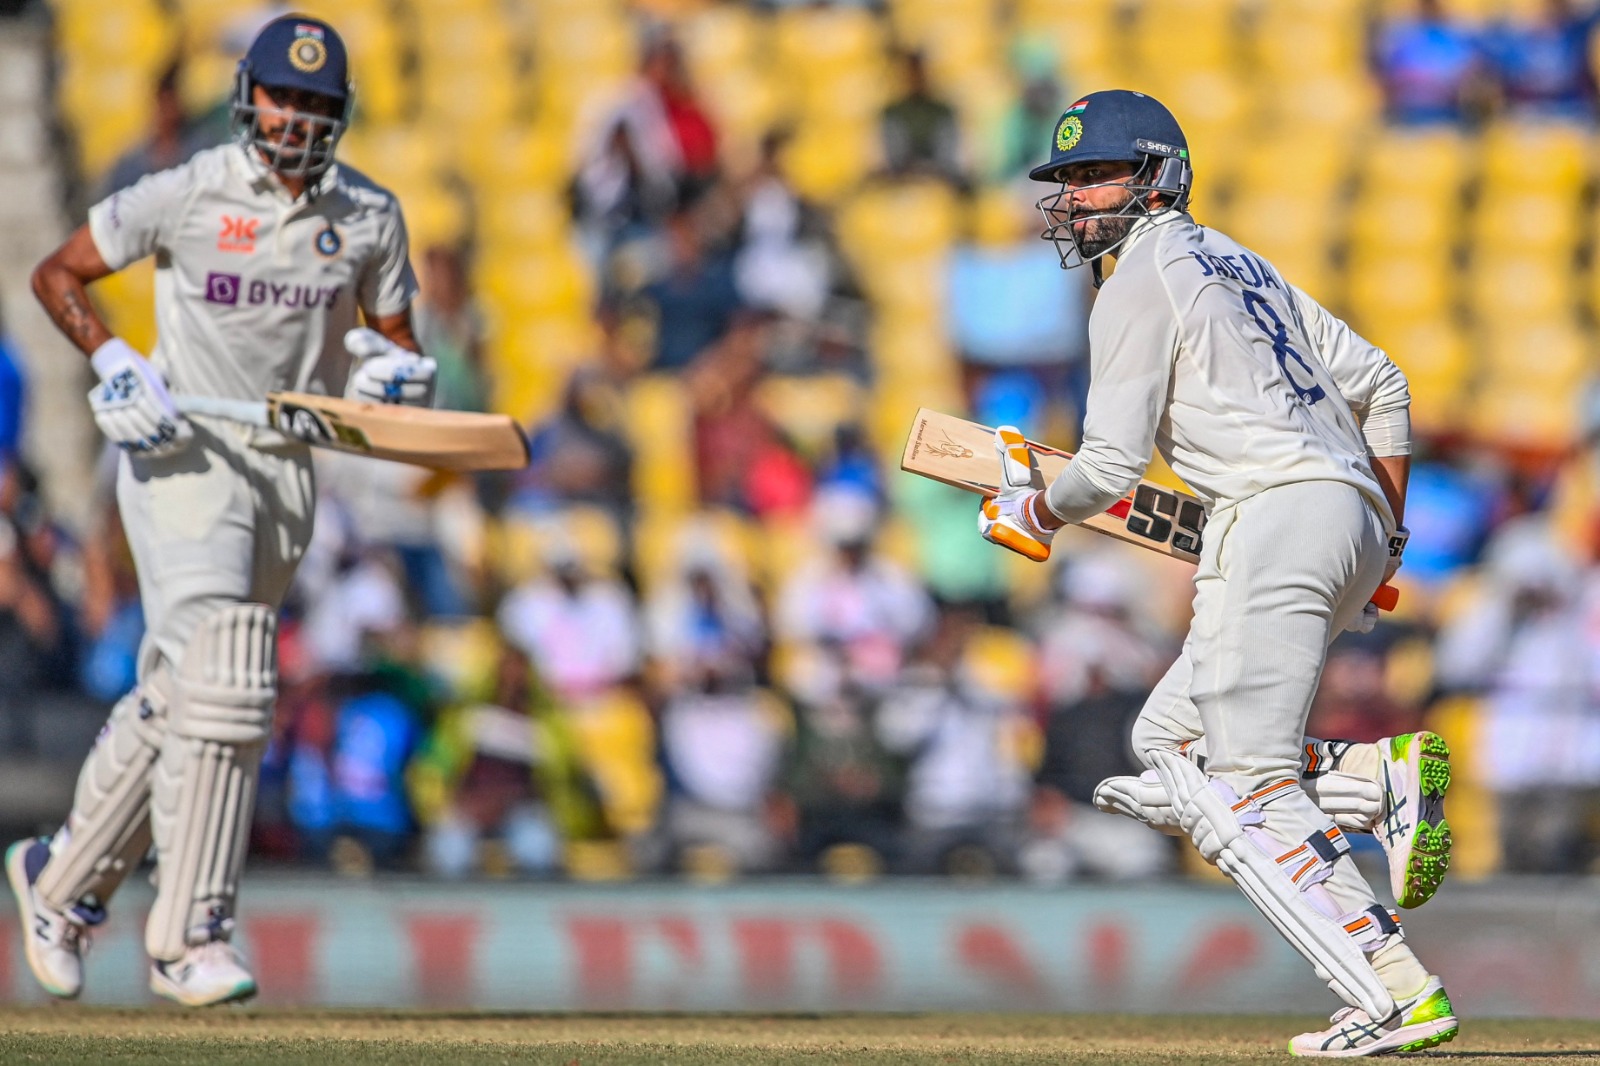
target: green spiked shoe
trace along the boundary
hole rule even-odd
[[[1444,739],[1431,731],[1400,735],[1378,743],[1381,755],[1380,781],[1385,792],[1383,814],[1372,830],[1388,858],[1391,888],[1399,908],[1413,908],[1428,902],[1439,888],[1450,865],[1451,831],[1444,813],[1444,800],[1451,781],[1450,752]]]

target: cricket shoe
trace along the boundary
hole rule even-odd
[[[1427,731],[1401,735],[1379,742],[1381,783],[1384,789],[1384,814],[1373,830],[1387,857],[1392,891],[1399,908],[1415,908],[1427,902],[1439,888],[1450,865],[1451,831],[1444,814],[1443,803],[1451,781],[1450,752],[1444,738]]]
[[[48,839],[28,838],[10,844],[5,857],[6,873],[17,904],[24,931],[23,938],[26,962],[39,984],[53,996],[70,999],[79,996],[83,983],[82,959],[88,945],[88,929],[104,920],[105,909],[80,904],[63,913],[52,908],[39,897],[34,886],[50,857]]]
[[[239,952],[226,940],[216,939],[188,948],[182,957],[172,962],[153,960],[150,977],[150,988],[152,992],[186,1006],[202,1007],[248,999],[257,993],[256,981],[244,964]]]
[[[1447,995],[1438,977],[1430,977],[1419,993],[1399,1004],[1395,1013],[1383,1022],[1373,1022],[1361,1008],[1347,1007],[1332,1015],[1330,1029],[1299,1035],[1289,1042],[1290,1055],[1299,1057],[1363,1057],[1425,1050],[1452,1040],[1459,1032],[1459,1024]]]

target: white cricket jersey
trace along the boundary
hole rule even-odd
[[[357,324],[357,308],[371,315],[392,315],[408,307],[418,288],[409,262],[406,230],[397,198],[351,168],[336,164],[323,174],[308,195],[292,200],[279,181],[240,145],[230,144],[200,152],[182,165],[148,176],[91,208],[88,223],[93,240],[106,263],[115,271],[147,256],[156,255],[155,304],[159,339],[151,356],[176,393],[256,400],[274,389],[341,395],[351,366],[342,335]]]
[[[1090,316],[1091,370],[1084,439],[1076,456],[1048,490],[1047,503],[1063,518],[1078,521],[1110,506],[1138,480],[1155,448],[1210,509],[1230,505],[1265,489],[1290,483],[1323,480],[1352,484],[1367,496],[1392,530],[1392,511],[1373,473],[1359,420],[1409,408],[1409,391],[1404,375],[1390,359],[1305,294],[1287,283],[1272,265],[1219,232],[1198,225],[1186,214],[1171,212],[1140,223],[1100,291]]]

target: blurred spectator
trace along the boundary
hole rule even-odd
[[[656,348],[650,370],[682,370],[724,336],[743,306],[735,281],[731,258],[706,246],[701,220],[689,209],[680,209],[667,220],[668,262],[661,277],[647,285],[640,293],[641,303],[653,314],[656,326]]]
[[[422,351],[438,362],[435,404],[437,408],[470,411],[487,411],[491,392],[482,350],[485,326],[482,314],[473,298],[463,251],[457,246],[432,245],[423,253],[421,295],[415,307],[415,333]]]
[[[1592,5],[1582,13],[1571,0],[1544,0],[1540,16],[1530,19],[1507,19],[1493,26],[1484,36],[1496,84],[1507,107],[1521,116],[1588,122],[1595,120],[1597,91],[1593,67],[1592,41],[1600,13]]]
[[[881,137],[888,173],[901,177],[925,174],[941,178],[961,187],[966,181],[960,155],[959,128],[955,108],[932,91],[923,54],[913,51],[901,57],[905,93],[885,107],[880,120]]]
[[[326,673],[357,672],[372,649],[373,637],[394,632],[407,623],[407,610],[400,569],[395,558],[381,549],[361,546],[351,541],[340,555],[335,569],[318,580],[316,571],[302,571],[296,581],[305,606],[304,639],[308,656],[314,668]],[[318,506],[319,521],[335,505],[325,496]],[[338,524],[331,520],[325,524],[332,528]]]
[[[815,320],[822,315],[832,285],[830,252],[820,233],[814,210],[805,205],[783,172],[780,156],[789,135],[774,130],[763,136],[757,168],[745,184],[740,248],[734,263],[734,278],[742,301],[753,307],[775,311],[796,319]]]
[[[1020,43],[1014,50],[1013,64],[1022,78],[1021,92],[997,124],[991,177],[1002,183],[1020,178],[1038,163],[1050,141],[1055,125],[1064,109],[1060,85],[1055,72],[1056,58],[1054,48],[1042,42]]]
[[[1481,781],[1495,793],[1498,806],[1503,869],[1517,873],[1585,873],[1596,857],[1595,819],[1600,813],[1600,684],[1596,638],[1600,625],[1600,587],[1555,540],[1543,519],[1529,516],[1506,523],[1488,548],[1482,592],[1442,627],[1436,650],[1436,673],[1442,687],[1483,693],[1482,727],[1474,755]]]
[[[570,540],[559,534],[550,538],[544,559],[549,572],[508,592],[500,606],[497,619],[509,642],[530,657],[536,670],[558,701],[571,702],[596,696],[635,677],[640,665],[640,638],[633,600],[627,588],[614,578],[595,576]]]
[[[572,185],[573,210],[580,239],[597,273],[605,280],[611,279],[610,259],[614,251],[627,242],[651,236],[674,208],[678,195],[672,159],[660,150],[663,139],[658,128],[641,129],[624,114],[613,119],[603,128],[603,134],[578,169]]]
[[[1047,709],[1043,755],[1029,809],[1030,839],[1021,858],[1029,879],[1053,883],[1082,875],[1121,879],[1153,876],[1171,868],[1174,850],[1156,834],[1129,834],[1127,820],[1093,808],[1094,787],[1107,777],[1139,774],[1142,770],[1128,739],[1150,690],[1171,663],[1176,653],[1137,611],[1142,585],[1128,563],[1115,551],[1071,555],[1056,571],[1057,604],[1041,611],[1036,627],[1039,643],[1039,678]]]
[[[969,238],[952,249],[947,272],[946,331],[958,351],[968,378],[969,395],[977,393],[981,381],[1002,370],[1021,370],[1035,377],[1046,396],[1071,395],[1076,412],[1082,412],[1087,391],[1087,328],[1086,297],[1081,279],[1061,272],[1054,253],[1037,238],[1037,225],[1029,227],[1030,211],[1009,189],[995,188],[979,194],[973,202]]]
[[[529,875],[548,875],[558,870],[563,839],[597,835],[601,817],[576,763],[576,742],[558,717],[551,715],[548,700],[524,655],[501,644],[491,680],[481,698],[470,698],[443,714],[410,767],[408,777],[417,811],[425,823],[424,852],[427,869],[444,877],[461,878],[487,865]],[[498,851],[485,856],[484,841],[495,840]]]
[[[705,505],[730,507],[760,517],[793,516],[803,512],[812,496],[812,473],[760,404],[756,391],[765,374],[763,363],[772,324],[770,316],[759,315],[742,318],[718,347],[694,365],[685,378],[694,406],[694,452],[700,500]]]
[[[1386,657],[1375,633],[1362,638],[1355,634],[1344,635],[1331,649],[1310,711],[1306,731],[1310,736],[1368,742],[1419,730],[1423,725],[1420,708],[1402,704],[1390,695],[1385,684]]]
[[[79,613],[85,644],[79,667],[80,684],[91,697],[109,704],[133,687],[137,679],[137,663],[145,627],[137,577],[117,507],[100,508],[95,519],[97,527],[87,540],[84,555],[84,591]]]
[[[71,543],[47,512],[35,475],[16,458],[0,462],[0,750],[29,751],[35,746],[32,712],[44,695],[72,693],[76,686],[76,638],[72,618],[58,584]]]
[[[1134,612],[1140,595],[1140,582],[1128,563],[1114,553],[1100,552],[1072,556],[1056,570],[1060,606],[1044,612],[1036,628],[1040,649],[1040,680],[1043,694],[1053,713],[1108,693],[1141,695],[1148,693],[1176,656],[1176,649],[1165,646]]]
[[[891,482],[897,512],[905,521],[916,544],[918,573],[924,587],[940,604],[971,605],[981,610],[987,622],[1003,625],[1010,620],[1004,552],[987,552],[974,545],[976,504],[971,494],[929,479],[901,476]]]
[[[904,807],[908,827],[902,863],[911,874],[1015,872],[1021,838],[1022,816],[1029,789],[1029,773],[1022,760],[1033,725],[1019,704],[990,690],[974,676],[970,643],[975,618],[968,610],[942,610],[935,631],[884,698],[878,714],[878,730],[886,747],[908,761]]]
[[[23,357],[15,337],[6,329],[4,319],[0,316],[0,459],[14,459],[23,445],[24,415],[27,406],[28,396]]]
[[[414,709],[387,687],[381,675],[358,675],[341,680],[316,708],[331,712],[331,722],[321,728],[302,729],[289,759],[290,813],[311,857],[337,855],[336,846],[359,848],[357,866],[396,867],[407,853],[414,829],[405,783],[405,770],[420,740],[421,723]],[[347,849],[343,862],[352,863],[352,854]]]
[[[163,71],[155,84],[153,94],[153,123],[149,138],[128,151],[115,162],[106,177],[96,198],[101,199],[134,184],[144,176],[174,167],[186,161],[196,152],[217,142],[206,130],[192,126],[187,118],[182,97],[182,65],[175,62]]]
[[[866,856],[857,858],[855,873],[867,873],[872,865],[879,871],[898,862],[898,836],[902,821],[903,765],[886,749],[875,725],[874,702],[850,681],[840,649],[812,645],[791,649],[784,675],[785,685],[795,699],[795,733],[783,767],[784,798],[776,807],[786,804],[797,856],[804,869],[814,869],[819,859],[826,863],[842,849],[866,849]]]
[[[680,45],[671,35],[661,34],[646,44],[641,67],[642,94],[653,97],[671,135],[679,173],[691,188],[704,186],[715,178],[718,170],[717,136],[710,118],[692,86]]]
[[[570,504],[591,504],[605,509],[623,528],[632,518],[633,449],[622,429],[622,397],[616,382],[601,369],[582,367],[574,371],[567,384],[559,410],[530,433],[530,465],[517,476],[513,505],[534,513],[549,512]]]
[[[316,457],[319,500],[313,551],[307,553],[311,576],[299,583],[303,589],[325,589],[329,580],[345,580],[326,572],[320,553],[325,549],[339,551],[341,569],[355,567],[367,611],[392,611],[391,600],[376,601],[371,563],[392,555],[404,579],[392,589],[408,612],[415,615],[453,616],[467,613],[466,579],[453,568],[444,548],[446,520],[443,510],[456,504],[476,508],[467,491],[451,495],[448,479],[426,468],[328,452]],[[374,615],[369,624],[376,629],[388,626]],[[311,612],[313,627],[320,626],[314,606]],[[314,639],[321,643],[324,639],[319,629]]]
[[[1417,542],[1415,551],[1408,545],[1402,579],[1432,584],[1450,577],[1477,560],[1485,540],[1504,503],[1499,483],[1505,480],[1505,471],[1496,469],[1494,461],[1482,453],[1419,448],[1410,477],[1406,502],[1406,522]]]
[[[688,866],[694,852],[709,849],[716,861],[742,873],[768,872],[780,865],[784,843],[768,809],[778,782],[784,745],[791,731],[788,711],[773,694],[755,685],[752,664],[741,654],[698,655],[682,689],[669,698],[660,715],[661,754],[668,790],[661,816],[664,841],[669,850],[668,868]]]
[[[812,507],[816,532],[829,548],[823,555],[788,575],[779,592],[774,626],[777,636],[785,642],[819,644],[840,648],[853,683],[869,689],[886,687],[897,677],[910,649],[930,631],[935,620],[932,602],[913,576],[874,548],[874,536],[882,515],[873,499],[846,488],[819,494]]]
[[[695,679],[705,669],[704,664],[736,661],[755,664],[766,649],[766,622],[747,577],[725,557],[707,532],[695,537],[692,526],[686,547],[673,573],[653,591],[646,611],[650,653],[657,666],[661,687],[670,692]]]
[[[1463,123],[1470,118],[1485,75],[1485,58],[1479,38],[1469,27],[1447,14],[1443,0],[1417,0],[1415,16],[1389,19],[1376,28],[1371,63],[1384,96],[1387,119],[1398,124]]]

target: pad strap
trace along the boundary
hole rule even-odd
[[[1367,954],[1373,953],[1385,944],[1390,936],[1405,936],[1397,913],[1378,904],[1374,904],[1366,908],[1345,914],[1338,920],[1348,935]]]

